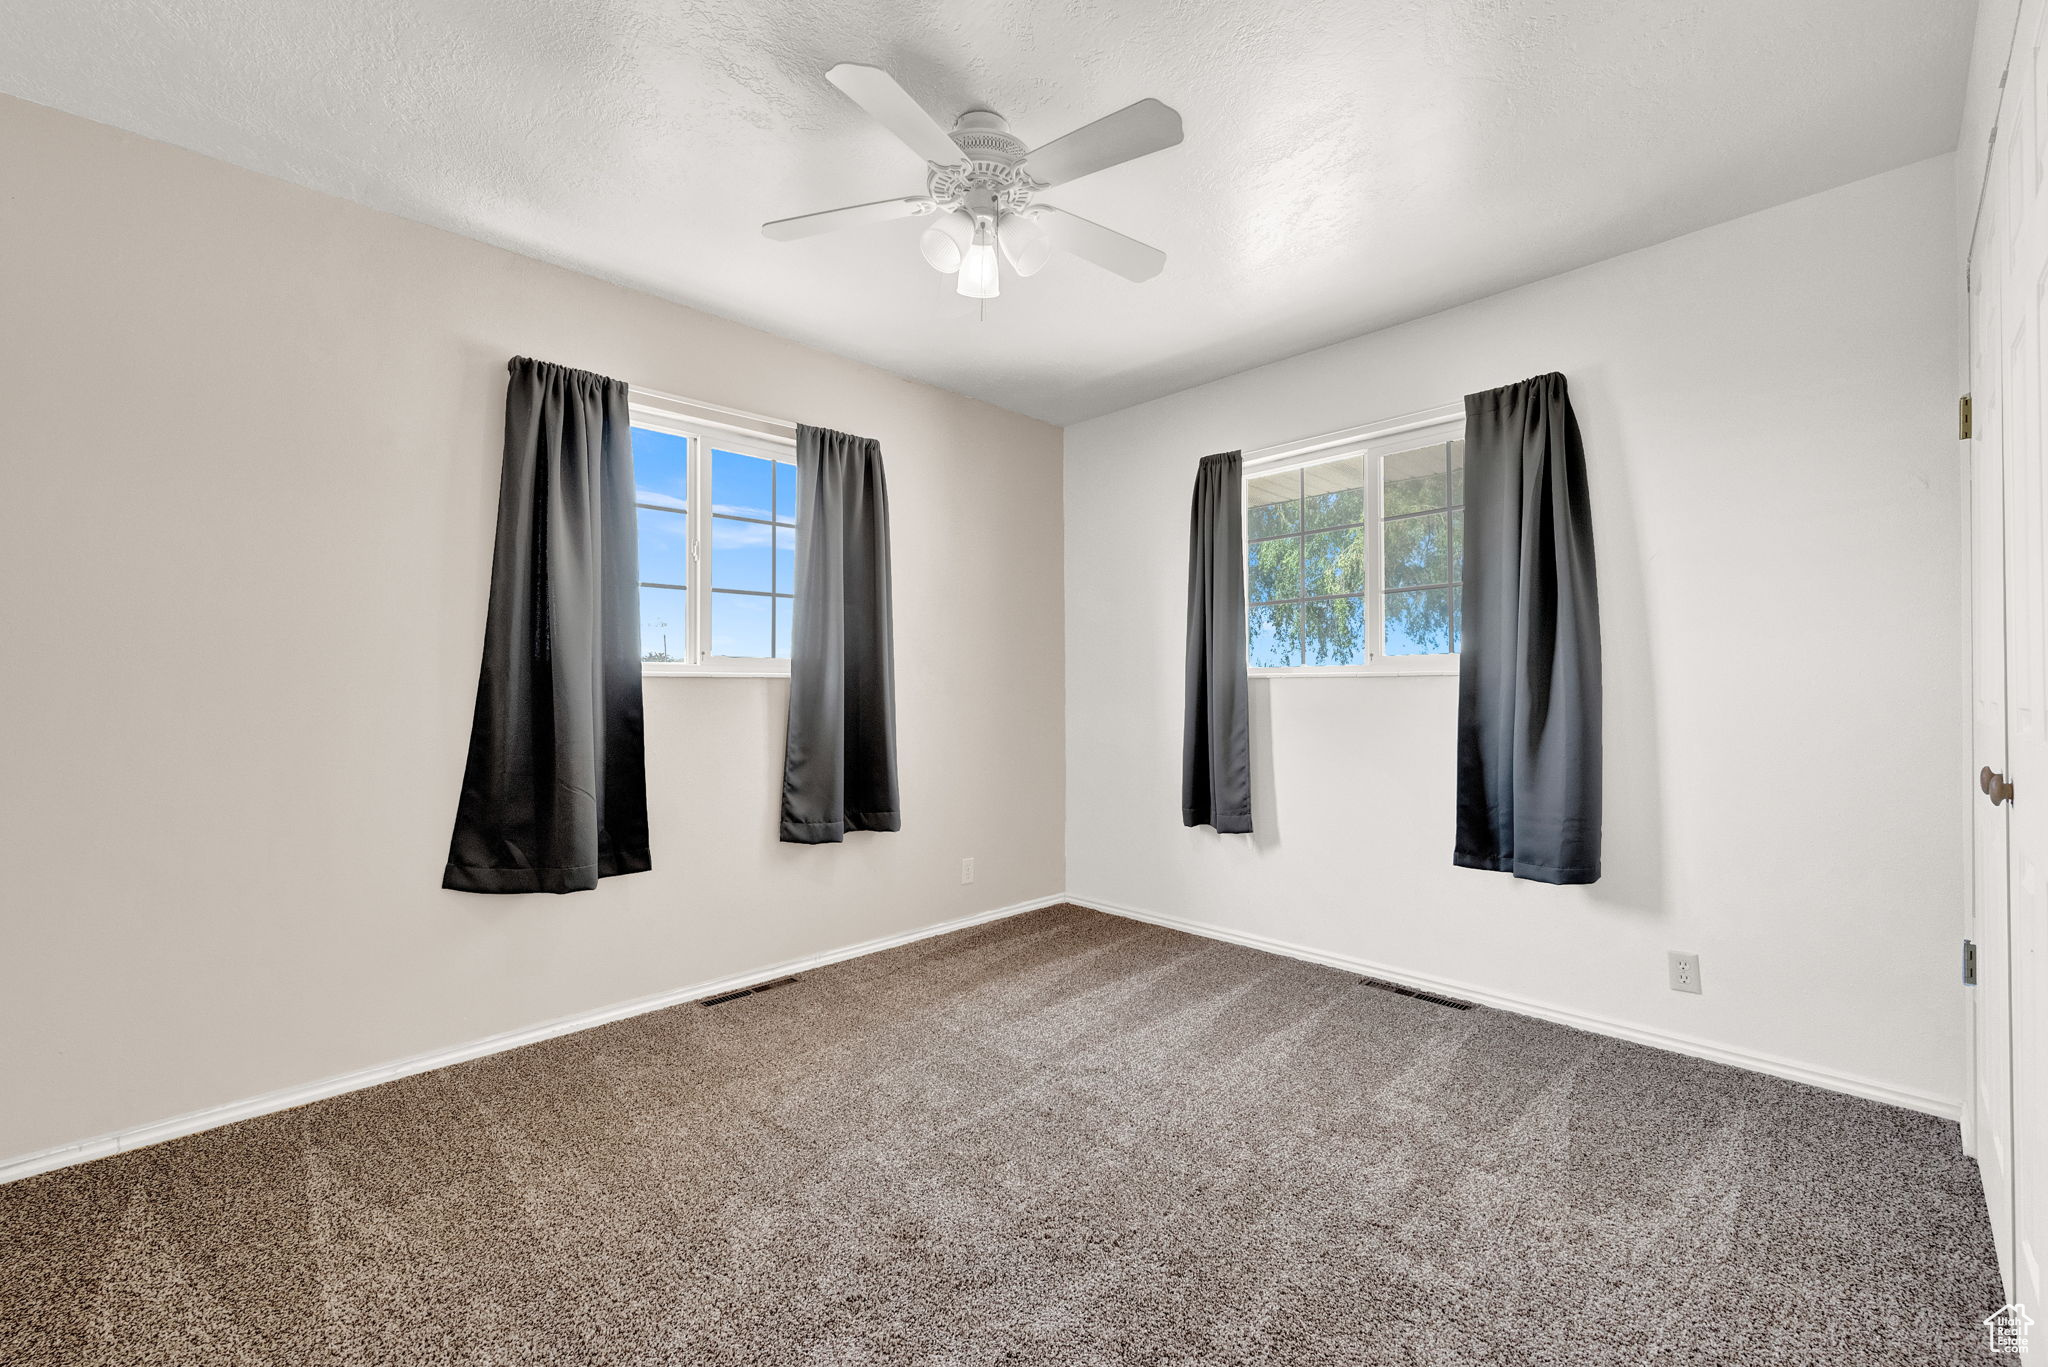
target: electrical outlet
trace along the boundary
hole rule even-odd
[[[1697,994],[1702,992],[1699,955],[1673,951],[1668,954],[1669,986],[1675,991]]]
[[[973,857],[966,857],[961,860],[960,879],[961,884],[970,884],[974,882],[975,874],[975,861]]]

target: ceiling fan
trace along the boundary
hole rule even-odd
[[[840,63],[826,73],[827,79],[927,162],[926,193],[771,221],[762,226],[765,237],[786,241],[857,226],[914,217],[932,217],[920,243],[924,258],[937,270],[958,275],[957,293],[982,300],[999,296],[998,250],[1020,277],[1035,275],[1055,249],[1067,251],[1137,283],[1154,278],[1165,265],[1165,253],[1086,219],[1033,200],[1038,192],[1181,143],[1183,135],[1179,113],[1153,98],[1140,101],[1032,150],[1011,134],[1002,116],[980,108],[961,114],[949,133],[888,74],[878,67]]]

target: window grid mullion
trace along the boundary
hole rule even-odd
[[[1456,549],[1451,537],[1453,522],[1451,510],[1451,443],[1447,440],[1444,444],[1444,487],[1446,503],[1444,512],[1446,533],[1446,559],[1447,577],[1456,564]],[[1451,614],[1448,626],[1447,642],[1454,653],[1456,649],[1458,634],[1456,591],[1447,583],[1447,600],[1450,604]]]
[[[1272,541],[1291,539],[1295,537],[1329,532],[1360,529],[1365,525],[1361,522],[1354,522],[1310,529],[1305,527],[1301,531],[1279,534],[1275,536],[1256,538],[1247,538],[1247,545],[1257,545]]]
[[[1297,617],[1297,666],[1305,666],[1308,628],[1306,609],[1306,542],[1307,536],[1305,482],[1305,466],[1296,469],[1297,489],[1296,497],[1297,509],[1296,528],[1298,579],[1296,600],[1300,605]]]
[[[770,659],[779,655],[777,637],[779,626],[779,617],[774,606],[775,591],[778,583],[779,565],[779,536],[774,527],[774,515],[779,506],[779,485],[781,478],[781,462],[770,460],[770,489],[769,512],[770,539],[769,550],[771,588],[769,595]]]
[[[1294,598],[1259,600],[1249,603],[1248,607],[1282,606],[1293,603],[1336,601],[1363,597],[1363,592],[1358,593],[1308,594]],[[1446,587],[1448,585],[1418,585],[1416,589]],[[1399,592],[1408,590],[1393,590]]]
[[[709,509],[709,454],[701,437],[693,436],[689,440],[689,503],[701,513],[690,519],[689,662],[701,666],[708,656],[711,574],[709,548],[713,517],[701,515],[702,510]]]
[[[1368,472],[1370,527],[1364,588],[1367,600],[1366,647],[1366,665],[1372,666],[1385,656],[1384,641],[1384,465],[1385,457],[1384,453],[1374,457]]]

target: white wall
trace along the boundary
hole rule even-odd
[[[2004,73],[2020,32],[2022,0],[1977,0],[1969,68],[1961,102],[1961,126],[1957,145],[1954,212],[1957,220],[1956,252],[1959,263],[1967,251],[1991,148],[1990,141],[2004,92]]]
[[[1851,1080],[1913,1104],[1948,1109],[1961,1093],[1962,1016],[1957,975],[1968,810],[1955,794],[1968,768],[1960,659],[1960,463],[1954,432],[1953,157],[1940,157],[1482,301],[1070,428],[1066,436],[1068,889],[1077,897],[1349,957],[1618,1026]],[[1566,373],[1586,442],[1600,564],[1606,673],[1606,877],[1588,888],[1554,888],[1451,867],[1455,678],[1272,679],[1253,687],[1256,836],[1183,829],[1177,812],[1187,503],[1197,457],[1369,423],[1552,369]],[[1665,986],[1668,948],[1701,954],[1704,995],[1679,995]]]
[[[31,105],[0,99],[0,869],[0,1160],[1028,899],[1062,889],[1060,438],[1056,429],[676,306]],[[478,897],[439,889],[476,686],[498,474],[506,359],[518,353],[591,369],[650,387],[879,437],[889,466],[894,536],[903,832],[810,849],[776,844],[785,682],[652,678],[646,724],[655,869],[572,897]],[[976,884],[957,881],[963,855],[978,858]]]
[[[1945,157],[1070,429],[1066,437],[1063,643],[1060,435],[1054,429],[688,310],[37,107],[0,100],[0,921],[0,1160],[1057,892],[1356,958],[1555,1009],[1855,1078],[1938,1107],[1958,1094],[1961,1014],[1954,980],[1968,810],[1947,792],[1967,766],[1961,680],[1958,462],[1952,445],[1955,168]],[[891,464],[906,831],[813,850],[774,842],[784,685],[773,680],[650,679],[647,736],[657,869],[575,897],[475,898],[438,889],[476,682],[507,356],[583,365],[648,386],[877,435]],[[1546,888],[1449,866],[1453,679],[1284,679],[1255,685],[1257,837],[1220,837],[1177,824],[1186,498],[1196,457],[1364,423],[1552,368],[1569,375],[1592,462],[1609,672],[1607,878],[1590,889]],[[1664,988],[1666,948],[1703,954],[1704,996]]]

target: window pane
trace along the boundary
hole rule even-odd
[[[713,517],[712,584],[714,588],[768,591],[772,588],[771,546],[774,529],[766,525],[721,517]]]
[[[777,520],[794,524],[797,518],[796,491],[797,470],[794,465],[784,462],[775,462],[774,474],[775,490],[775,512]]]
[[[712,499],[714,512],[770,521],[773,502],[773,461],[722,450],[714,450]]]
[[[1385,583],[1390,589],[1414,585],[1441,584],[1448,582],[1450,564],[1447,513],[1436,513],[1387,521],[1384,526]]]
[[[769,658],[771,654],[771,601],[769,597],[718,592],[712,592],[711,654],[749,658]]]
[[[1464,441],[1460,439],[1450,443],[1450,501],[1452,505],[1462,505],[1464,501]]]
[[[1357,594],[1365,590],[1365,573],[1363,559],[1366,547],[1366,534],[1363,526],[1312,533],[1305,538],[1305,565],[1307,592],[1312,595]]]
[[[1386,593],[1385,652],[1389,656],[1450,653],[1451,590],[1446,589]]]
[[[777,597],[774,601],[775,629],[775,654],[777,658],[788,659],[792,656],[793,626],[793,598]]]
[[[635,502],[680,509],[687,505],[687,439],[677,435],[636,427],[630,430],[636,489]]]
[[[638,527],[638,578],[641,582],[681,586],[686,584],[687,548],[687,514],[643,507],[636,510]]]
[[[1292,602],[1256,606],[1249,608],[1249,664],[1253,667],[1283,667],[1300,664],[1302,603]]]
[[[682,660],[685,653],[687,606],[687,595],[683,590],[645,587],[639,589],[643,660],[656,661]]]
[[[1450,514],[1451,562],[1450,579],[1454,582],[1461,582],[1463,577],[1463,544],[1462,535],[1464,515],[1462,510],[1455,510]]]
[[[1252,540],[1299,531],[1301,514],[1300,501],[1301,471],[1291,470],[1251,479],[1246,486],[1247,535]]]
[[[1364,520],[1365,457],[1358,456],[1309,466],[1303,472],[1306,527],[1312,529],[1360,523]]]
[[[1344,665],[1364,663],[1366,626],[1363,599],[1358,597],[1311,600],[1305,604],[1306,663],[1310,665]]]
[[[782,593],[793,593],[795,586],[795,559],[796,533],[793,527],[778,527],[774,529],[775,547],[775,591]]]
[[[1384,516],[1392,516],[1403,513],[1436,509],[1446,506],[1445,445],[1439,444],[1417,450],[1392,454],[1385,457],[1383,479]]]
[[[1463,629],[1462,621],[1463,597],[1461,589],[1453,589],[1451,613],[1452,647],[1453,652],[1462,651]]]
[[[1248,585],[1249,601],[1257,602],[1300,597],[1302,592],[1302,539],[1297,536],[1251,543],[1248,549]]]

